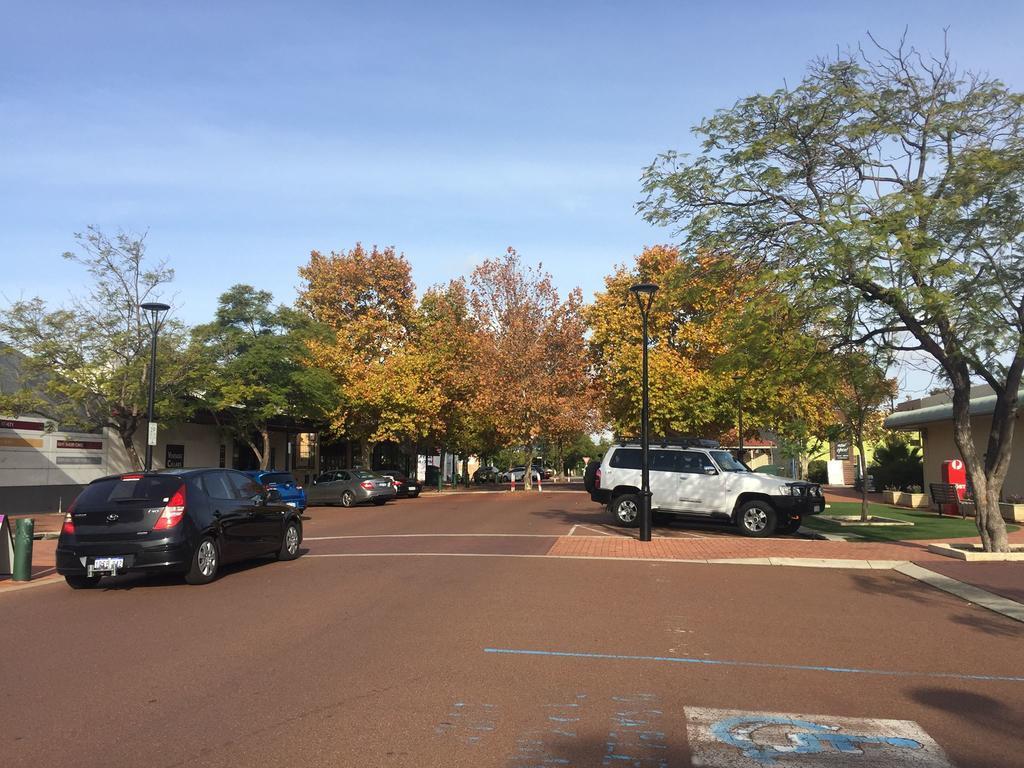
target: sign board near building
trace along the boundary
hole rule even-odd
[[[184,445],[178,445],[168,444],[166,447],[166,454],[165,467],[170,469],[173,468],[184,468],[184,463],[185,449]]]
[[[842,461],[848,461],[850,458],[850,443],[847,441],[834,442],[835,460]]]

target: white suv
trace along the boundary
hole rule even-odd
[[[769,536],[774,532],[795,533],[805,516],[822,513],[825,500],[819,485],[752,472],[724,449],[707,447],[711,441],[687,441],[678,444],[660,443],[650,447],[649,462],[652,511],[690,517],[733,522],[744,535],[758,537]],[[605,455],[596,476],[593,498],[606,504],[618,525],[634,527],[640,523],[641,447],[636,443],[624,443],[610,448]]]

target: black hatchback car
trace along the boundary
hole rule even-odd
[[[146,473],[133,473],[104,477],[89,483],[67,510],[56,550],[57,570],[73,589],[95,587],[103,576],[134,572],[181,572],[190,585],[212,582],[223,563],[272,554],[285,561],[297,558],[302,538],[301,513],[284,503],[276,490],[266,490],[243,472],[221,469],[191,469]]]

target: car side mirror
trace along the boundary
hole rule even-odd
[[[715,468],[708,466],[707,465],[704,469],[704,473],[707,475],[712,476],[717,474],[717,470]]]
[[[275,489],[269,489],[265,494],[265,503],[278,503],[282,501],[282,497],[279,491]]]

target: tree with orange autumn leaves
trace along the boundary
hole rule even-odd
[[[514,249],[509,248],[503,257],[486,260],[474,270],[470,281],[472,306],[478,329],[478,368],[480,385],[475,395],[476,407],[505,446],[522,446],[525,466],[531,463],[539,437],[557,438],[568,433],[580,434],[593,426],[591,389],[585,340],[586,327],[581,290],[575,289],[562,300],[549,275],[538,267],[526,267]],[[525,485],[530,488],[531,472],[525,472]]]
[[[353,249],[324,255],[313,250],[309,263],[298,270],[303,281],[297,305],[315,320],[333,330],[331,341],[310,341],[313,363],[331,373],[340,387],[340,402],[330,415],[332,430],[361,441],[363,466],[369,467],[375,442],[425,437],[435,426],[442,403],[438,387],[434,385],[426,358],[415,350],[416,310],[415,292],[409,262],[392,248],[366,250],[359,242]]]
[[[592,360],[610,426],[620,436],[635,436],[639,431],[641,400],[641,330],[639,314],[628,288],[636,282],[651,281],[660,285],[651,309],[649,329],[650,403],[651,434],[655,436],[720,436],[735,429],[739,398],[743,401],[745,438],[763,431],[796,437],[822,433],[834,420],[834,409],[820,383],[825,369],[820,341],[803,333],[763,276],[742,268],[726,254],[687,255],[670,245],[645,248],[632,265],[619,267],[605,282],[605,289],[587,309]]]
[[[368,250],[358,243],[353,249],[324,255],[315,251],[299,272],[304,281],[297,304],[314,320],[333,329],[330,341],[310,341],[313,363],[333,373],[342,395],[331,417],[331,428],[361,442],[363,464],[369,467],[375,442],[389,440],[410,445],[422,443],[461,454],[488,452],[512,445],[523,448],[528,458],[540,436],[556,439],[584,432],[593,419],[580,290],[573,291],[562,301],[547,274],[539,268],[526,268],[512,248],[502,258],[485,261],[473,272],[470,289],[462,279],[428,289],[417,304],[409,263],[392,248]]]

